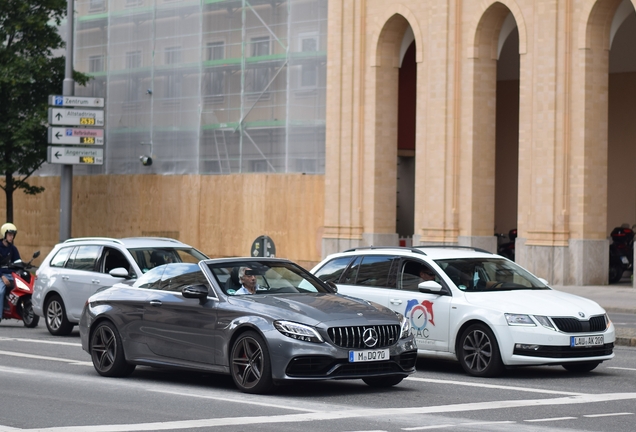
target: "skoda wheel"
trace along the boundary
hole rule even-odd
[[[93,330],[90,341],[90,353],[94,367],[100,375],[110,377],[123,377],[128,375],[134,371],[135,365],[126,362],[124,351],[120,336],[114,324],[108,321],[103,321]]]
[[[45,312],[45,320],[48,331],[53,335],[61,336],[70,334],[73,328],[73,324],[67,320],[64,303],[59,295],[54,295],[47,299],[44,310]]]
[[[250,331],[241,335],[234,344],[231,351],[230,363],[232,377],[237,387],[242,391],[248,393],[268,393],[274,389],[274,385],[271,370],[271,362],[267,346],[262,337],[254,332]]]
[[[499,349],[498,344],[491,330],[485,324],[473,324],[463,331],[458,341],[457,355],[461,365],[467,374],[474,376],[483,377],[491,377],[501,374],[504,368]]]

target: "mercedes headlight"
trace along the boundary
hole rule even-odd
[[[291,338],[303,341],[318,343],[324,342],[323,338],[320,335],[315,329],[309,326],[293,322],[285,321],[275,321],[274,325],[277,330],[284,335]]]
[[[410,320],[408,319],[403,315],[399,313],[396,313],[400,321],[401,332],[400,335],[400,339],[403,339],[409,337],[411,333],[411,329]]]

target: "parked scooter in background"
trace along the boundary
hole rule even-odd
[[[513,261],[515,260],[515,240],[517,236],[517,229],[515,228],[509,231],[507,236],[504,234],[497,234],[498,238],[508,238],[509,240],[508,242],[504,242],[498,245],[497,253]]]
[[[13,319],[22,320],[25,326],[29,328],[37,327],[40,317],[34,314],[31,300],[33,292],[34,282],[37,277],[28,270],[35,268],[30,263],[41,254],[37,250],[29,262],[25,264],[21,259],[14,262],[3,267],[11,269],[13,280],[10,287],[6,291],[5,305],[10,306],[2,311],[2,319]]]
[[[620,281],[625,271],[633,271],[633,252],[634,232],[626,223],[621,226],[614,228],[611,233],[612,243],[610,244],[609,277],[609,283],[616,283]]]

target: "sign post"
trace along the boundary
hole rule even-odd
[[[86,145],[104,145],[104,133],[103,129],[74,128],[54,127],[48,127],[48,144],[55,144]]]
[[[57,147],[49,146],[47,150],[47,160],[49,163],[60,164],[80,164],[103,165],[103,150],[100,148],[66,147]]]

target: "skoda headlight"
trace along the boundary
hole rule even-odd
[[[535,322],[531,319],[529,315],[517,314],[512,314],[506,313],[505,315],[507,322],[509,326],[536,326]]]
[[[534,318],[543,326],[551,330],[557,331],[556,330],[556,329],[550,320],[547,316],[539,316],[535,315]]]
[[[400,339],[403,339],[409,337],[411,333],[411,329],[410,320],[409,320],[403,315],[399,313],[396,313],[399,319],[401,328]]]
[[[274,325],[277,330],[284,335],[291,338],[303,341],[318,343],[324,342],[323,338],[320,335],[315,329],[309,326],[293,322],[285,321],[275,321]]]

